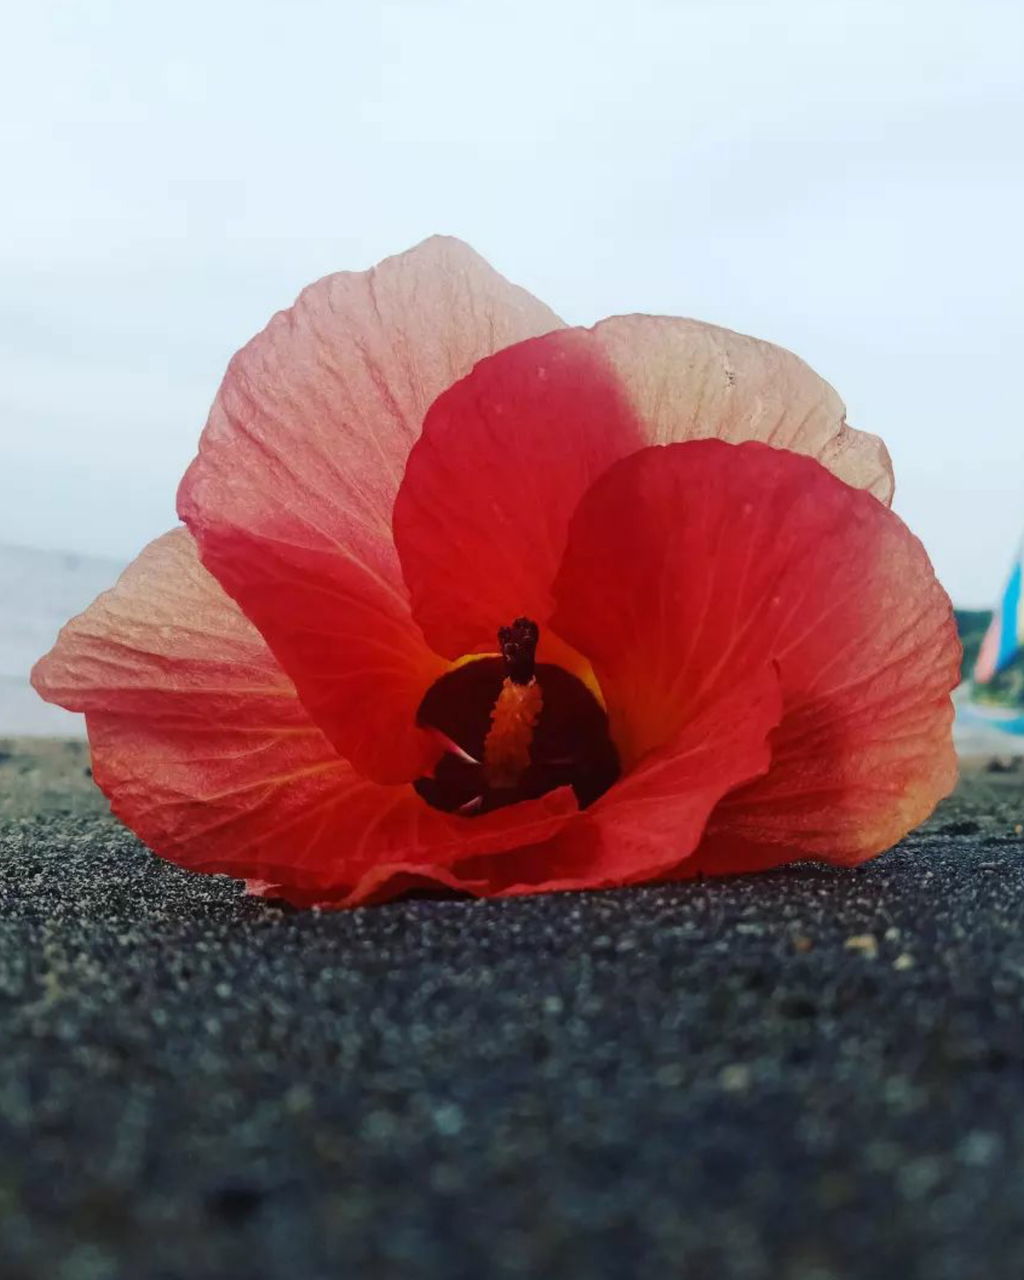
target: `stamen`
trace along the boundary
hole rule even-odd
[[[498,639],[507,674],[491,714],[491,725],[484,743],[484,776],[491,787],[501,789],[515,788],[531,763],[531,749],[535,729],[543,707],[542,691],[535,677],[535,658],[539,632],[538,624],[527,618],[517,618],[511,626],[499,628]]]
[[[484,773],[489,785],[495,788],[511,788],[517,785],[522,774],[529,768],[531,761],[530,749],[536,725],[542,709],[542,693],[539,685],[534,678],[526,685],[514,682],[510,677],[505,680],[491,715],[491,726],[484,743]]]

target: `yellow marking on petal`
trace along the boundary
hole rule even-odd
[[[449,671],[458,669],[472,662],[488,658],[501,660],[501,654],[496,651],[488,651],[486,652],[476,652],[463,654],[458,658],[448,664],[447,669]]]
[[[541,634],[536,661],[549,663],[559,666],[578,678],[595,697],[602,709],[607,710],[602,689],[592,666],[585,656],[554,633],[549,630]]]
[[[496,788],[510,788],[516,786],[522,774],[531,764],[530,752],[536,725],[539,719],[543,704],[541,688],[535,678],[525,685],[506,678],[491,714],[491,726],[484,743],[484,774],[490,786]]]

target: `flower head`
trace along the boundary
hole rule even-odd
[[[836,393],[797,358],[776,347],[693,321],[633,315],[574,330],[456,241],[435,239],[366,273],[334,275],[313,285],[232,359],[179,497],[180,527],[149,545],[110,591],[69,624],[33,676],[43,697],[86,713],[96,777],[118,815],[158,853],[192,869],[228,873],[297,903],[361,904],[429,884],[485,895],[603,886],[759,868],[808,857],[853,864],[886,849],[925,817],[954,783],[950,693],[959,672],[959,648],[951,608],[920,545],[889,508],[892,469],[879,439],[848,428]]]

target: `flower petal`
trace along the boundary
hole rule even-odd
[[[408,598],[391,536],[391,510],[409,450],[419,433],[424,412],[438,393],[495,349],[559,326],[557,317],[529,295],[505,281],[464,244],[439,237],[366,273],[335,274],[307,288],[291,309],[280,314],[232,360],[215,402],[196,457],[179,490],[179,514],[196,537],[204,563],[258,627],[316,721],[344,756],[377,781],[407,780],[423,770],[426,743],[414,726],[415,709],[426,686],[445,668],[410,619]]]
[[[565,560],[556,585],[555,629],[592,661],[606,699],[612,730],[626,769],[679,732],[685,722],[721,702],[730,687],[766,661],[778,662],[786,714],[772,738],[772,766],[766,777],[733,793],[714,813],[709,831],[832,859],[854,861],[885,849],[928,814],[955,780],[949,693],[958,680],[959,648],[950,602],[936,580],[923,548],[899,520],[869,494],[846,486],[813,460],[761,445],[705,441],[644,450],[612,467],[585,496],[572,523]]]
[[[718,802],[733,789],[765,774],[770,764],[769,734],[778,724],[783,710],[778,675],[771,663],[763,662],[755,671],[739,677],[720,699],[686,722],[671,743],[648,754],[633,771],[549,841],[511,857],[477,857],[459,862],[455,869],[462,886],[485,884],[488,894],[512,895],[541,891],[603,888],[653,880],[675,872],[698,848],[709,817]]]
[[[540,623],[542,638],[553,606],[551,588],[563,552],[569,520],[583,492],[614,461],[643,446],[641,431],[616,379],[589,332],[564,330],[507,349],[483,361],[436,400],[426,415],[422,435],[411,452],[394,511],[394,534],[416,617],[433,648],[453,659],[463,654],[493,648],[498,627],[523,614]]]
[[[551,588],[564,546],[569,518],[587,487],[611,463],[646,445],[712,437],[736,443],[752,439],[813,456],[842,478],[888,502],[892,494],[892,473],[886,448],[878,438],[846,427],[843,406],[834,390],[797,357],[779,347],[692,320],[637,315],[611,318],[589,330],[563,329],[509,348],[486,360],[441,395],[427,413],[421,437],[412,450],[394,509],[394,534],[416,617],[433,648],[451,658],[492,646],[496,627],[524,613],[544,626],[552,610]]]
[[[666,444],[713,437],[732,443],[758,441],[812,457],[852,487],[865,489],[887,505],[893,497],[893,478],[890,458],[881,438],[846,426],[844,405],[833,388],[792,352],[773,344],[691,319],[642,315],[613,317],[595,326],[592,337],[619,380],[638,419],[643,422],[647,444]]]
[[[478,819],[459,818],[428,808],[410,785],[384,786],[363,778],[344,762],[311,720],[259,634],[198,561],[191,537],[178,529],[151,543],[111,590],[65,627],[53,651],[37,665],[32,679],[41,695],[87,715],[96,781],[111,800],[114,812],[158,854],[190,868],[270,882],[298,901],[350,896],[366,881],[365,894],[382,893],[383,869],[396,864],[412,875],[448,866],[459,858],[547,839],[578,811],[569,788]]]
[[[451,891],[479,897],[514,896],[543,892],[605,888],[679,876],[692,860],[714,806],[728,791],[765,773],[770,763],[769,732],[780,722],[781,698],[777,673],[768,663],[752,676],[737,683],[721,702],[686,724],[672,745],[652,753],[639,767],[554,836],[509,852],[469,854],[451,866],[397,862],[379,864],[368,870],[354,887],[333,898],[314,891],[303,894],[264,882],[249,886],[251,892],[264,897],[287,897],[298,905],[351,906],[381,901],[411,890]]]

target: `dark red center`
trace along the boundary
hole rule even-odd
[[[441,757],[432,776],[419,778],[413,786],[428,803],[441,810],[472,816],[538,796],[560,787],[571,786],[581,808],[592,803],[611,786],[620,774],[618,754],[610,737],[606,713],[584,683],[558,665],[534,662],[539,630],[533,621],[521,617],[497,633],[502,656],[475,659],[446,673],[429,688],[418,709],[417,724],[440,731],[454,747]],[[543,701],[530,743],[528,764],[513,786],[491,786],[485,768],[485,744],[492,726],[492,713],[507,680],[524,687],[536,679]]]

